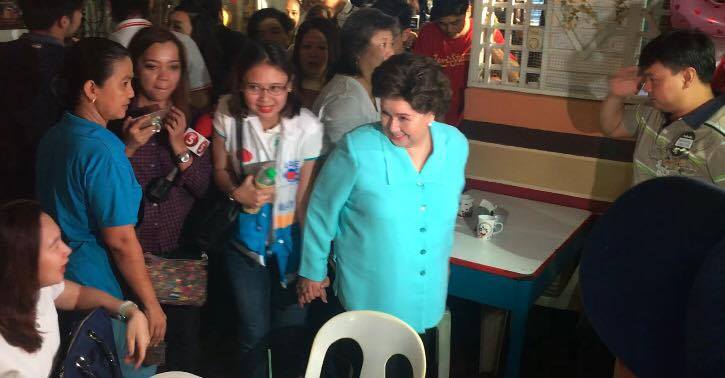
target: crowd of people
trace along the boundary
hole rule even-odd
[[[310,303],[326,306],[326,317],[348,310],[378,310],[400,317],[421,335],[429,358],[429,377],[434,375],[435,328],[445,310],[449,259],[459,198],[464,186],[469,143],[457,127],[461,121],[473,31],[470,0],[435,0],[429,12],[416,1],[381,0],[358,6],[347,0],[288,0],[284,11],[266,7],[251,15],[244,34],[221,24],[221,0],[182,0],[169,15],[168,25],[153,25],[149,20],[149,0],[111,0],[112,14],[117,27],[107,38],[87,37],[65,45],[80,27],[82,0],[20,0],[28,32],[16,41],[0,44],[0,110],[4,117],[2,147],[8,157],[0,172],[4,184],[0,214],[0,292],[0,321],[0,376],[48,376],[60,338],[55,309],[74,310],[101,307],[123,316],[112,321],[124,377],[148,377],[158,370],[156,365],[141,365],[148,348],[167,343],[164,369],[201,373],[200,326],[203,318],[200,306],[160,304],[145,265],[144,253],[166,258],[188,258],[188,219],[197,207],[218,196],[242,209],[209,254],[226,289],[221,311],[231,312],[228,336],[234,338],[235,376],[266,377],[271,365],[275,377],[297,377],[303,374],[312,333]],[[700,32],[672,32],[655,39],[643,50],[639,66],[616,73],[601,114],[604,132],[637,137],[635,182],[660,175],[687,175],[725,186],[725,97],[713,93],[714,53],[712,43]],[[332,351],[327,376],[347,376],[347,367],[358,364],[344,348]],[[212,143],[206,151],[190,151],[186,133],[192,129]],[[629,112],[623,101],[643,88],[652,101]],[[389,376],[405,376],[405,366],[389,365]],[[160,179],[170,183],[161,196],[155,191]],[[273,183],[260,183],[263,174]]]

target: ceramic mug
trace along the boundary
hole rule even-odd
[[[461,217],[471,217],[473,210],[473,204],[474,200],[473,197],[467,194],[462,194],[460,198],[458,216]]]
[[[476,230],[476,237],[486,240],[490,240],[495,234],[497,234],[503,230],[503,223],[497,220],[495,215],[481,214],[478,218],[478,222]]]

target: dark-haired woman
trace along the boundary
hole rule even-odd
[[[320,18],[314,18],[303,22],[300,26],[296,35],[292,58],[298,73],[295,79],[295,90],[303,106],[310,109],[322,89],[332,77],[339,54],[339,31],[337,25],[331,20]]]
[[[136,223],[141,196],[141,190],[125,152],[125,146],[106,126],[110,120],[123,119],[134,93],[131,82],[133,75],[132,63],[125,48],[117,43],[103,38],[85,38],[68,51],[62,73],[67,83],[70,108],[63,117],[41,140],[38,151],[37,184],[38,197],[43,208],[59,225],[65,239],[73,251],[67,266],[66,278],[87,286],[95,287],[119,299],[125,298],[114,272],[115,267],[131,291],[130,295],[139,299],[149,321],[152,346],[164,339],[166,319],[157,299],[144,265],[142,250],[134,229]],[[114,321],[114,332],[119,351],[125,351],[123,324]],[[156,367],[134,371],[122,364],[124,377],[151,375]],[[149,119],[145,117],[133,121],[126,119],[123,128],[137,128]]]
[[[334,21],[334,15],[331,9],[327,7],[322,4],[317,4],[310,7],[308,11],[304,15],[304,20],[311,20],[317,18],[322,18]]]
[[[304,216],[311,175],[322,144],[322,125],[312,113],[302,107],[291,92],[294,69],[280,45],[251,43],[243,53],[234,71],[236,78],[231,81],[235,88],[232,95],[222,97],[214,117],[213,157],[215,182],[219,189],[248,210],[239,215],[231,239],[222,253],[238,319],[236,323],[239,344],[238,357],[241,362],[241,374],[247,377],[266,377],[266,348],[273,330],[284,328],[271,342],[275,376],[294,377],[301,373],[305,362],[304,333],[305,311],[297,306],[293,283],[299,262],[299,226]],[[254,176],[265,162],[275,168],[273,187],[261,188],[254,184]]]
[[[192,38],[198,47],[211,77],[213,90],[213,94],[212,103],[216,103],[219,95],[226,92],[228,89],[226,82],[226,73],[223,67],[223,53],[222,48],[216,36],[216,21],[201,7],[194,1],[185,0],[181,2],[169,15],[169,28],[173,31],[187,35]]]
[[[373,96],[371,79],[373,70],[394,53],[394,42],[397,32],[397,21],[376,9],[361,9],[354,12],[346,21],[342,29],[340,59],[337,65],[336,74],[322,90],[312,107],[312,111],[317,114],[324,125],[324,133],[325,150],[329,151],[345,133],[360,125],[377,121],[380,117],[380,101]]]
[[[330,243],[335,241],[336,277],[334,289],[344,310],[374,310],[389,313],[403,320],[421,334],[429,357],[434,356],[432,331],[443,315],[447,290],[448,266],[458,202],[464,183],[464,171],[468,149],[467,140],[456,128],[434,121],[445,114],[450,96],[449,84],[439,65],[430,58],[403,54],[392,57],[377,68],[372,76],[373,94],[381,99],[382,118],[380,122],[364,125],[346,134],[326,161],[317,180],[308,206],[298,289],[300,305],[324,296]]]
[[[283,12],[274,8],[263,8],[253,13],[248,22],[247,29],[247,36],[258,42],[265,43],[277,43],[285,49],[289,47],[294,29],[294,22]]]
[[[183,225],[196,200],[205,195],[211,178],[211,160],[209,152],[197,157],[189,151],[184,139],[188,117],[188,94],[186,80],[186,63],[181,42],[170,31],[150,26],[139,31],[130,42],[128,49],[134,64],[134,87],[136,95],[131,105],[131,110],[156,105],[161,109],[168,109],[170,113],[164,118],[162,129],[157,132],[131,127],[124,130],[123,135],[126,145],[126,151],[139,184],[148,191],[151,183],[169,175],[173,170],[178,170],[171,185],[163,199],[152,199],[147,195],[142,198],[141,215],[135,230],[143,251],[168,258],[198,258],[181,249],[180,241]],[[189,306],[163,305],[168,325],[165,339],[167,343],[165,369],[198,372],[200,350],[198,346],[200,308]]]
[[[0,377],[32,378],[49,376],[54,357],[60,345],[60,338],[56,308],[64,310],[87,310],[102,306],[112,314],[123,315],[127,320],[126,336],[130,349],[124,360],[138,367],[143,360],[149,339],[148,326],[145,316],[132,302],[124,302],[100,290],[63,279],[71,249],[62,241],[60,229],[50,216],[42,212],[37,201],[19,200],[0,206],[0,308]]]

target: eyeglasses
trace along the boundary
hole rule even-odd
[[[280,96],[288,91],[287,84],[281,85],[273,85],[266,87],[256,84],[249,83],[243,85],[242,91],[248,94],[255,95],[260,95],[265,91],[273,96]]]

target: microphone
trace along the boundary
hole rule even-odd
[[[195,130],[188,127],[184,135],[184,142],[188,149],[188,150],[198,156],[202,156],[208,147],[209,145],[209,140],[201,134]]]

